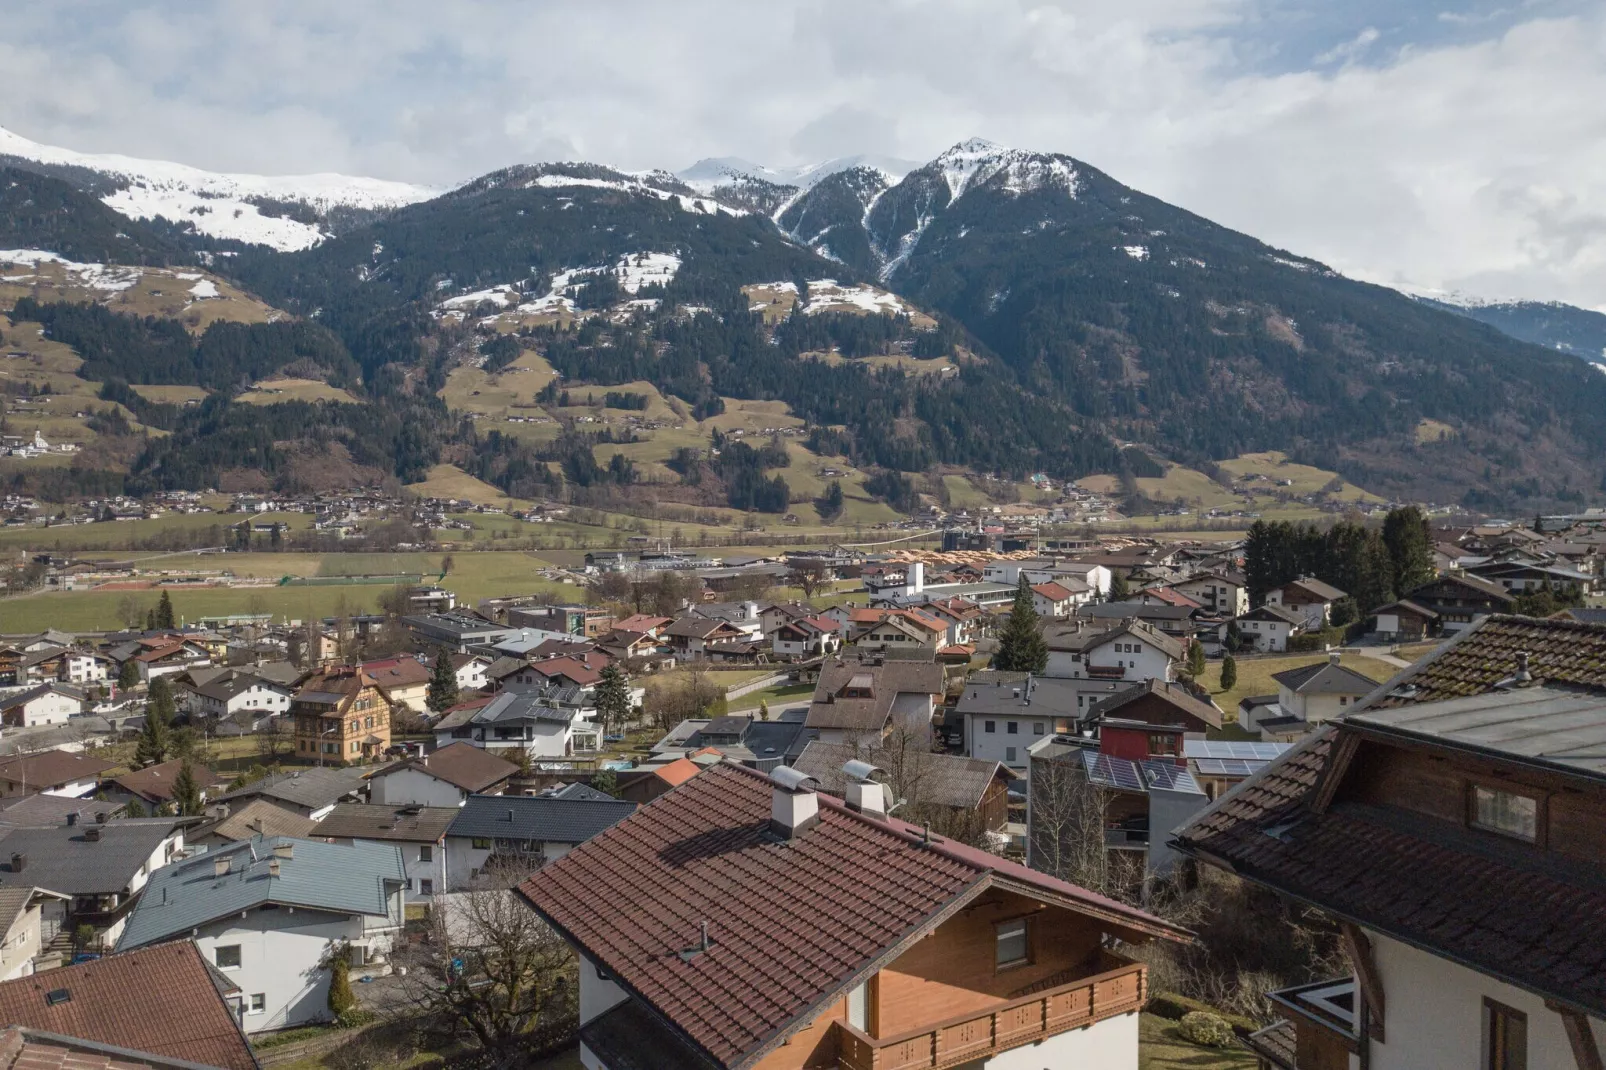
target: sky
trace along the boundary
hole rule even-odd
[[[1606,309],[1606,5],[1596,0],[843,0],[549,2],[542,0],[8,0],[0,43],[0,125],[41,143],[255,173],[344,172],[447,186],[511,163],[578,158],[628,168],[682,169],[701,157],[735,155],[778,167],[862,152],[925,160],[967,136],[1073,156],[1130,185],[1358,278],[1425,291],[1567,302]]]

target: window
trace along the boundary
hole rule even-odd
[[[428,862],[432,861],[433,855],[433,849],[432,845],[420,845],[418,849],[418,861],[423,862]]]
[[[471,840],[473,849],[486,850],[491,849],[492,845],[490,838],[484,838],[476,837]]]
[[[265,993],[256,993],[249,996],[249,1004],[247,1013],[252,1014],[260,1014],[265,1012],[265,1006],[266,1002]]]
[[[1484,999],[1484,1017],[1483,1070],[1527,1070],[1527,1018],[1524,1013],[1489,999]]]
[[[1007,724],[1007,734],[1018,734],[1019,723],[1015,721],[1009,721]]]
[[[421,878],[419,882],[419,894],[424,895],[433,895],[433,880],[429,878]]]
[[[984,731],[987,733],[994,733],[996,730],[996,721],[988,720],[984,722]]]
[[[1017,748],[1013,747],[1006,747],[1006,763],[1013,763],[1017,761]]]
[[[1042,721],[1033,722],[1033,735],[1045,735],[1045,727]]]
[[[1024,918],[999,923],[995,926],[996,942],[996,967],[1001,969],[1025,964],[1029,962],[1028,920]]]
[[[214,948],[214,957],[215,965],[220,969],[238,968],[241,964],[241,945],[221,945]]]
[[[1173,737],[1165,734],[1150,734],[1148,738],[1149,754],[1154,755],[1171,755],[1175,753],[1174,748]]]
[[[1530,842],[1536,842],[1538,837],[1538,800],[1534,797],[1482,785],[1474,785],[1472,791],[1472,806],[1471,823],[1474,827]]]

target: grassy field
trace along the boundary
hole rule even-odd
[[[1235,719],[1239,702],[1248,696],[1276,694],[1279,686],[1272,678],[1275,673],[1327,661],[1325,652],[1271,657],[1248,657],[1236,659],[1237,681],[1232,691],[1223,692],[1220,683],[1221,661],[1210,661],[1201,682],[1211,693],[1217,704],[1227,713],[1229,720]],[[1344,666],[1380,682],[1395,671],[1382,662],[1354,654],[1344,654],[1340,660]]]
[[[0,528],[0,549],[101,550],[113,551],[133,549],[139,542],[178,532],[202,533],[215,526],[223,528],[239,524],[245,517],[238,513],[184,514],[174,513],[151,519],[43,527]],[[268,513],[251,515],[254,522],[286,524],[292,532],[311,528],[313,517],[302,513]]]
[[[1254,1070],[1257,1060],[1248,1050],[1237,1046],[1229,1048],[1205,1048],[1185,1040],[1175,1031],[1178,1023],[1146,1013],[1141,1015],[1140,1032],[1139,1070]]]
[[[129,285],[116,290],[86,285],[87,276],[67,271],[64,265],[47,263],[32,267],[0,264],[0,309],[9,309],[18,297],[33,296],[44,302],[59,301],[95,302],[125,314],[179,319],[193,333],[200,333],[215,321],[262,322],[283,314],[217,277],[205,272],[152,267],[120,266],[110,269],[109,276]]]
[[[1195,509],[1232,509],[1243,504],[1238,496],[1198,471],[1172,465],[1163,478],[1140,478],[1136,481],[1141,493],[1150,500],[1165,502],[1180,501]]]
[[[253,384],[252,388],[235,398],[239,402],[257,405],[269,405],[293,401],[329,401],[357,403],[357,399],[347,391],[317,380],[283,377],[272,377]]]
[[[190,401],[200,401],[209,396],[210,391],[202,387],[181,385],[157,385],[135,384],[130,388],[146,400],[161,403],[181,404]]]
[[[812,695],[814,687],[808,684],[789,684],[763,689],[728,700],[728,710],[733,713],[756,710],[762,702],[767,702],[771,709],[784,705],[789,705],[808,701]]]
[[[1383,499],[1341,479],[1335,473],[1310,466],[1290,462],[1282,452],[1271,451],[1262,453],[1246,454],[1233,460],[1221,462],[1221,468],[1239,478],[1258,476],[1260,480],[1252,481],[1251,486],[1274,486],[1279,480],[1291,480],[1292,484],[1282,490],[1298,495],[1317,494],[1338,478],[1343,486],[1330,494],[1335,500],[1350,501],[1379,502]]]
[[[475,504],[507,507],[511,503],[518,508],[526,507],[529,503],[516,502],[499,489],[464,472],[453,464],[437,464],[429,470],[424,481],[407,485],[408,490],[422,497],[436,497],[470,501]]]

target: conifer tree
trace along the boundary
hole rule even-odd
[[[169,593],[164,589],[156,609],[155,624],[156,629],[171,629],[176,627],[174,610]]]
[[[1108,596],[1108,601],[1112,603],[1125,601],[1130,596],[1130,587],[1128,579],[1124,572],[1118,570],[1112,573]]]
[[[440,713],[457,704],[460,698],[456,675],[449,653],[443,645],[437,648],[427,690],[426,703],[433,712]]]
[[[1237,682],[1237,676],[1236,659],[1230,654],[1226,654],[1223,659],[1221,667],[1220,682],[1222,691],[1229,691],[1234,688]]]
[[[1017,594],[999,639],[999,648],[993,659],[993,667],[1005,671],[1041,673],[1046,667],[1048,658],[1047,643],[1039,630],[1039,618],[1034,605],[1033,596],[1024,573],[1019,580]]]
[[[181,766],[173,786],[173,801],[180,816],[195,816],[201,814],[203,803],[199,787],[190,763],[186,761]]]
[[[594,701],[605,730],[614,730],[621,726],[630,713],[630,695],[627,680],[615,664],[610,663],[602,670],[595,692]]]
[[[142,767],[160,763],[165,759],[170,743],[167,723],[153,712],[152,707],[148,704],[144,722],[136,744],[135,762]]]
[[[1187,668],[1189,675],[1196,679],[1202,677],[1206,670],[1206,660],[1202,644],[1195,640],[1190,645],[1188,653]]]
[[[120,667],[117,682],[119,689],[126,690],[138,684],[139,680],[138,664],[130,657]]]
[[[351,987],[349,977],[349,964],[344,944],[331,949],[329,965],[331,975],[327,1001],[328,1008],[334,1020],[338,1022],[344,1022],[356,1006],[356,999]]]

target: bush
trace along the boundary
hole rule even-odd
[[[1153,995],[1146,1008],[1148,1012],[1170,1020],[1180,1021],[1192,1014],[1200,1014],[1223,1021],[1231,1028],[1252,1032],[1260,1027],[1257,1023],[1248,1018],[1223,1012],[1199,1000],[1178,994],[1166,992]]]
[[[1320,632],[1307,632],[1291,636],[1287,641],[1287,651],[1291,653],[1301,653],[1316,652],[1324,649],[1326,645],[1324,635]]]
[[[1224,1018],[1206,1011],[1192,1011],[1183,1016],[1178,1027],[1178,1032],[1183,1038],[1200,1045],[1210,1047],[1225,1047],[1233,1045],[1236,1039],[1233,1028]]]

